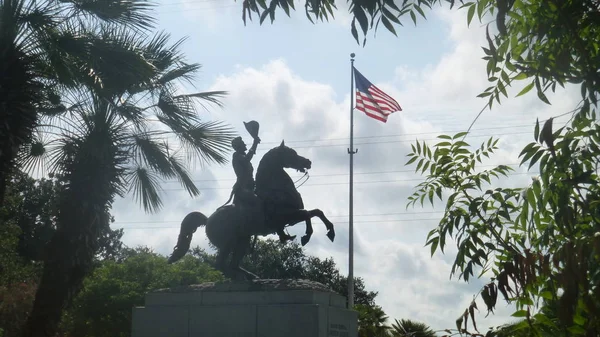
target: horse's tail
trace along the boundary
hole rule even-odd
[[[193,235],[193,234],[197,229],[198,227],[206,225],[208,219],[205,215],[199,212],[195,211],[188,214],[183,220],[181,224],[180,231],[177,243],[172,254],[168,259],[168,263],[174,263],[180,259],[188,252]]]

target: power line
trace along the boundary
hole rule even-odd
[[[239,5],[235,4],[233,5],[216,6],[200,7],[184,8],[176,10],[166,11],[161,11],[162,14],[167,14],[178,13],[187,12],[194,11],[192,12],[207,10],[221,9],[226,8],[230,8],[239,7]]]
[[[432,134],[446,134],[457,133],[463,130],[455,130],[435,131],[414,133],[402,134],[381,135],[371,136],[354,136],[354,139],[371,139],[382,138],[397,137],[416,136]],[[337,141],[344,141],[349,140],[349,137],[343,137],[341,138],[310,139],[304,140],[286,140],[286,142],[294,143],[305,142]],[[528,124],[522,124],[521,125],[501,126],[497,127],[481,128],[472,130],[475,131],[485,131],[489,130],[510,129],[528,127],[532,126]],[[278,142],[266,142],[260,144],[278,144]],[[488,134],[484,136],[502,135],[504,134]],[[438,138],[432,138],[435,139],[440,139]]]
[[[356,217],[364,217],[381,216],[404,215],[432,214],[437,214],[444,213],[444,211],[426,211],[422,212],[401,212],[383,213],[379,214],[375,213],[354,215]],[[117,221],[114,223],[123,224],[137,224],[164,223],[178,223],[182,220],[169,220],[163,221],[154,220],[150,221]],[[345,215],[331,215],[327,218],[333,219],[338,218],[343,218],[348,217]]]
[[[366,175],[379,174],[402,173],[413,173],[416,171],[413,169],[409,170],[398,170],[382,171],[360,172],[354,172],[353,175]],[[232,178],[228,179],[203,179],[191,180],[196,183],[205,182],[219,182],[234,181],[237,179]],[[321,177],[348,176],[350,173],[333,173],[331,174],[320,174],[310,175],[310,177]],[[495,167],[499,165],[510,166],[516,165],[520,165],[520,163],[513,163],[509,164],[487,165],[480,165],[477,167]],[[174,180],[169,180],[162,183],[175,183],[179,184],[181,182]],[[538,173],[530,172],[533,174],[537,174]],[[298,176],[294,178],[299,178]]]
[[[163,3],[159,4],[160,7],[164,7],[181,5],[190,4],[201,4],[218,2],[222,2],[224,0],[190,0],[188,1],[183,1],[175,2]]]
[[[387,183],[405,182],[414,181],[422,181],[424,178],[412,178],[410,179],[402,179],[386,180],[370,181],[366,181],[354,182],[354,184],[364,184]],[[331,183],[318,183],[306,184],[302,185],[303,187],[316,186],[324,186],[343,185],[347,185],[348,182],[335,182]],[[200,190],[227,190],[231,189],[231,187],[204,187]],[[507,173],[508,176],[521,175],[540,174],[537,172],[518,172],[514,173]],[[174,188],[162,189],[162,191],[180,191],[186,189],[182,187],[180,188]]]
[[[352,221],[354,223],[391,223],[406,222],[429,221],[439,221],[439,218],[426,218],[422,219],[401,219],[379,220]],[[142,229],[176,229],[180,226],[151,226],[149,227],[120,227],[115,229],[121,229],[128,230],[133,229],[137,230]],[[345,224],[348,222],[346,221],[341,221],[333,225]],[[294,226],[302,226],[304,222],[300,222]],[[169,223],[180,222],[182,221],[172,221]]]

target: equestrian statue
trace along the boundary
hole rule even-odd
[[[232,164],[237,178],[228,201],[208,217],[197,211],[187,214],[182,221],[177,243],[168,263],[176,262],[188,252],[192,237],[198,227],[203,227],[210,242],[217,248],[216,266],[225,276],[238,280],[242,279],[251,280],[259,277],[240,267],[240,263],[248,251],[253,237],[277,234],[283,243],[296,238],[283,232],[285,228],[304,221],[306,225],[305,235],[301,237],[301,245],[307,245],[313,232],[311,219],[316,216],[325,224],[328,238],[333,242],[335,237],[335,228],[320,209],[305,210],[303,201],[291,178],[284,169],[289,168],[305,173],[311,168],[311,161],[297,154],[295,150],[286,146],[284,142],[268,151],[260,160],[255,180],[253,176],[254,171],[251,161],[260,142],[258,135],[259,125],[255,120],[243,124],[253,138],[253,144],[247,153],[247,148],[241,137],[234,138],[231,144],[235,152],[232,157]]]

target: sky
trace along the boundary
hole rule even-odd
[[[477,97],[488,85],[481,46],[485,46],[485,25],[475,20],[467,28],[466,11],[441,7],[427,13],[427,20],[420,19],[416,28],[407,16],[396,37],[381,27],[376,34],[370,33],[365,47],[356,43],[350,32],[350,19],[344,2],[331,22],[311,24],[301,9],[289,18],[281,10],[273,24],[267,22],[261,26],[256,19],[244,26],[240,2],[217,0],[162,1],[157,8],[158,25],[175,39],[187,38],[182,47],[189,61],[203,64],[195,85],[197,91],[225,90],[229,93],[223,100],[224,106],[199,111],[206,120],[220,120],[235,128],[249,145],[253,141],[242,124],[251,120],[259,121],[261,142],[253,162],[255,169],[263,153],[283,141],[313,162],[309,180],[299,188],[307,209],[320,208],[334,224],[337,235],[333,243],[326,238],[324,225],[318,220],[313,221],[315,232],[305,250],[308,255],[334,259],[341,272],[348,273],[349,154],[350,110],[350,53],[356,53],[355,66],[367,79],[397,100],[404,111],[393,113],[385,124],[358,112],[354,113],[354,142],[358,151],[354,160],[354,275],[364,279],[367,289],[379,292],[375,302],[383,307],[391,323],[395,319],[420,320],[435,329],[453,328],[457,319],[489,278],[473,279],[468,283],[449,276],[456,250],[450,245],[445,254],[437,253],[432,257],[425,243],[427,233],[436,226],[443,214],[444,203],[406,208],[409,197],[424,177],[413,173],[415,166],[405,166],[411,143],[425,140],[432,146],[437,135],[465,131],[487,101]],[[180,222],[187,213],[196,210],[208,215],[227,200],[236,177],[229,163],[225,165],[194,166],[192,173],[202,195],[192,198],[174,181],[163,182],[163,209],[155,214],[146,214],[130,195],[116,201],[113,211],[116,221],[112,227],[125,229],[123,242],[130,247],[145,245],[162,254],[170,254],[176,242]],[[494,186],[525,187],[536,173],[519,167],[519,151],[532,140],[534,121],[560,115],[575,108],[579,90],[568,87],[549,95],[551,106],[540,102],[534,94],[514,98],[526,82],[509,89],[509,98],[482,114],[465,140],[476,147],[491,136],[499,138],[499,149],[484,165],[510,164],[516,172]],[[485,318],[485,307],[479,299],[478,328],[484,333],[488,327],[511,321],[512,307],[499,299],[496,313]],[[198,230],[191,243],[211,251],[204,230]],[[289,234],[303,236],[304,224],[288,228]],[[555,125],[568,121],[567,116],[556,119]],[[301,174],[289,171],[293,179],[301,178]]]

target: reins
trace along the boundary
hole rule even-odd
[[[295,181],[294,180],[294,185],[299,181],[305,177],[308,177],[299,185],[294,187],[297,189],[303,185],[303,184],[307,182],[310,177],[308,173],[308,171],[305,171],[304,175],[299,178]]]

